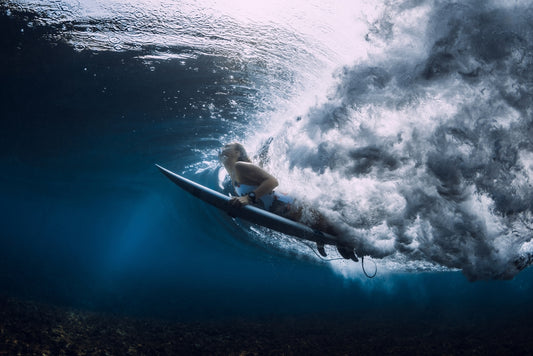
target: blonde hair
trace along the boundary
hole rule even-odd
[[[251,163],[252,162],[247,153],[243,145],[239,143],[234,143],[232,144],[239,153],[240,155],[238,161],[242,161]]]

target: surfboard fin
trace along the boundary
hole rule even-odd
[[[354,249],[352,249],[342,246],[337,245],[337,249],[341,256],[346,259],[350,259],[354,261],[354,262],[358,262],[359,260],[355,254]]]
[[[324,243],[322,242],[317,242],[317,249],[321,256],[326,257],[327,257],[327,254],[324,247]]]

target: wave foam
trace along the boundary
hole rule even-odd
[[[532,258],[533,194],[532,182],[533,132],[532,106],[533,100],[533,75],[529,69],[533,61],[533,26],[528,22],[533,9],[525,7],[503,8],[434,2],[429,12],[427,2],[422,5],[426,21],[416,25],[425,31],[413,54],[411,45],[400,39],[410,38],[416,28],[405,26],[406,11],[419,19],[421,12],[399,6],[388,9],[389,14],[370,27],[368,41],[378,38],[376,50],[389,42],[392,48],[351,66],[345,66],[335,74],[336,85],[330,94],[295,118],[285,120],[269,130],[273,137],[268,168],[277,174],[288,190],[317,206],[357,243],[359,254],[427,267],[461,269],[469,279],[510,279],[530,263]],[[420,48],[425,48],[425,56],[420,55]]]

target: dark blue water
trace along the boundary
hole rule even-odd
[[[218,172],[205,157],[232,138],[245,137],[253,126],[252,117],[269,105],[254,100],[261,77],[233,65],[224,56],[198,55],[183,64],[180,58],[148,63],[140,57],[154,53],[154,47],[116,51],[75,50],[73,46],[55,38],[63,29],[54,25],[27,26],[36,16],[31,12],[3,11],[0,15],[0,68],[1,85],[0,157],[2,169],[0,179],[0,293],[9,296],[117,314],[191,320],[279,315],[311,315],[332,314],[360,316],[411,315],[434,319],[450,317],[459,320],[487,317],[494,321],[532,314],[533,272],[527,268],[508,281],[489,279],[471,283],[461,271],[379,271],[376,279],[365,279],[359,267],[349,277],[315,258],[311,251],[305,254],[257,242],[269,238],[268,232],[258,237],[223,214],[179,190],[155,169],[155,162],[214,188],[218,188]],[[189,49],[175,46],[174,53],[186,53]],[[207,162],[208,170],[196,169],[201,162]],[[208,104],[218,108],[215,115]]]

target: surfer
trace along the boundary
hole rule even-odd
[[[231,143],[225,145],[221,150],[219,154],[219,159],[224,166],[230,177],[235,190],[238,196],[234,197],[230,200],[230,204],[235,207],[240,207],[251,204],[255,205],[261,208],[294,221],[301,222],[315,229],[326,232],[337,237],[339,233],[329,221],[315,209],[305,208],[307,214],[306,219],[311,221],[302,221],[304,209],[293,197],[273,191],[279,184],[277,179],[260,167],[252,163],[243,145],[239,143]],[[344,258],[358,261],[352,249],[348,249],[341,246],[336,246],[340,253]],[[317,242],[318,251],[324,256],[326,256],[324,245]]]
[[[273,191],[279,184],[276,178],[258,166],[253,164],[247,154],[243,146],[238,143],[232,143],[224,146],[219,155],[219,157],[230,177],[235,190],[238,196],[233,198],[229,203],[235,207],[239,207],[251,204],[256,205],[266,210],[293,220],[298,220],[297,212],[290,208],[294,203],[294,199],[286,195]]]

